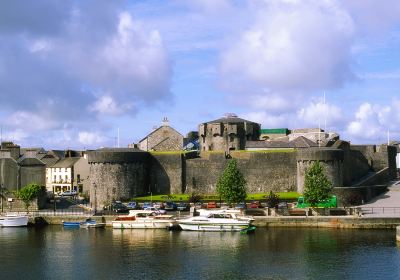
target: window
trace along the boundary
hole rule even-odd
[[[57,178],[56,179],[56,175],[54,175],[54,182],[56,182]]]
[[[65,181],[68,182],[68,175],[65,175]]]
[[[68,170],[68,168],[65,168],[65,172],[69,171]]]
[[[80,180],[80,174],[77,174],[77,182],[80,182],[81,178]]]

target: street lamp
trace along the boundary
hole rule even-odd
[[[96,183],[93,183],[94,193],[94,215],[98,214],[97,213],[97,187]]]
[[[1,212],[3,212],[3,202],[4,196],[3,198],[4,190],[4,186],[2,182],[1,185],[1,190],[0,188],[1,194],[1,198],[0,196],[1,202],[0,200],[1,204]]]

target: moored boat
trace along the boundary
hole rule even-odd
[[[205,216],[197,216],[179,220],[177,221],[182,230],[195,231],[240,231],[250,228],[254,219],[251,217],[241,216],[234,212],[228,211],[218,210],[220,211],[211,211]]]
[[[12,215],[7,215],[5,216],[0,216],[0,226],[5,227],[20,227],[27,226],[28,222],[28,216]]]
[[[114,221],[112,223],[113,228],[118,229],[167,229],[172,228],[177,226],[176,219],[171,215],[165,215],[157,213],[157,211],[147,210],[130,210],[129,215],[125,216],[120,216]]]
[[[84,223],[83,221],[80,225],[80,227],[85,228],[104,228],[106,225],[106,223],[98,223],[98,222],[94,220],[89,218],[90,219],[87,219]]]
[[[73,227],[75,228],[80,227],[81,223],[82,222],[74,222],[64,221],[62,222],[64,227]]]

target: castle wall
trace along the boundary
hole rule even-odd
[[[252,193],[275,191],[273,192],[296,191],[296,152],[289,153],[281,152],[266,153],[258,152],[231,152],[231,157],[237,159],[239,169],[245,177],[247,184],[246,183],[247,192]],[[222,173],[228,161],[225,157],[224,153],[210,153],[202,158],[186,160],[186,179],[187,193],[195,192],[200,193],[215,193],[217,180]]]
[[[45,175],[46,173],[46,169],[45,165],[40,165],[42,166],[37,165],[39,166],[21,166],[20,169],[20,186],[23,187],[27,185],[32,183],[36,183],[41,186],[45,186],[46,184]]]
[[[20,187],[18,183],[19,179],[18,165],[16,161],[14,159],[10,158],[0,158],[0,184],[3,184],[3,187],[10,191],[11,190],[18,190],[16,189]]]
[[[133,149],[105,149],[88,152],[88,161],[90,164],[90,194],[92,207],[98,209],[106,205],[115,200],[127,200],[138,195],[147,195],[150,163],[149,153],[140,151]]]
[[[150,183],[148,192],[152,192],[154,194],[179,193],[183,193],[183,188],[184,158],[183,154],[179,153],[174,154],[152,153],[151,167],[150,172]]]
[[[118,200],[128,200],[133,197],[139,195],[147,195],[146,187],[147,173],[147,166],[143,163],[124,163],[120,164],[112,163],[92,163],[90,167],[91,180],[90,193],[91,198],[96,198],[91,200],[92,205],[96,204],[98,209],[108,204],[113,201]]]
[[[319,148],[310,148],[308,149],[302,149],[298,151],[297,156],[297,192],[303,193],[304,189],[304,184],[305,174],[307,170],[315,161],[319,161],[323,168],[324,168],[325,174],[332,183],[332,187],[343,187],[343,163],[344,153],[341,149]]]

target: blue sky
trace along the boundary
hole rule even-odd
[[[165,117],[169,118],[170,124],[184,135],[197,128],[198,124],[221,117],[224,113],[233,112],[244,118],[261,123],[263,128],[287,127],[291,129],[323,126],[326,118],[327,130],[339,133],[343,139],[356,143],[382,143],[387,141],[388,130],[391,140],[400,140],[400,11],[400,1],[386,0],[385,5],[373,0],[354,1],[338,0],[200,0],[98,1],[5,0],[0,3],[0,118],[3,140],[11,140],[25,147],[43,147],[47,149],[116,147],[119,129],[121,147],[142,139]]]

